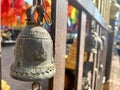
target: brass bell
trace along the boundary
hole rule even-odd
[[[43,9],[39,6],[32,6],[34,7],[30,7],[27,11],[27,21],[28,19],[27,25],[21,32],[18,37],[16,42],[15,51],[15,60],[13,64],[11,65],[10,74],[12,77],[18,80],[25,81],[36,81],[44,79],[47,79],[52,78],[56,71],[53,55],[53,43],[51,37],[47,31],[47,30],[43,28],[43,24],[41,24],[44,17],[43,13]],[[39,17],[37,24],[34,20],[34,12],[37,11],[39,16]]]

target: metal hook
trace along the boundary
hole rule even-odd
[[[50,25],[52,24],[52,21],[50,17],[46,11],[44,7],[43,0],[33,0],[33,6],[36,6],[36,10],[38,13],[38,22],[42,27],[43,25],[43,17],[45,21],[48,25]],[[48,18],[48,20],[45,18],[45,14]],[[35,11],[35,10],[34,9],[34,11]]]
[[[36,90],[35,88],[36,86],[37,90],[42,90],[42,88],[39,82],[35,81],[34,81],[32,85],[32,90]]]

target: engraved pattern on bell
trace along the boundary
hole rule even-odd
[[[54,76],[56,70],[53,55],[53,43],[51,38],[48,32],[43,28],[39,26],[28,25],[19,35],[16,42],[15,51],[15,61],[12,65],[11,67],[10,74],[13,78],[24,81],[30,81],[46,79],[53,77],[53,74]]]
[[[43,43],[41,39],[42,44],[41,42],[41,45],[38,46],[38,50],[36,50],[33,52],[33,56],[34,60],[44,60],[42,61],[47,60],[47,51],[45,51],[45,50],[42,43]]]

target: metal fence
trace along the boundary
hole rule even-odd
[[[66,45],[66,41],[67,17],[67,9],[68,3],[74,6],[79,12],[79,16],[78,21],[79,19],[78,30],[78,37],[77,54],[77,58],[76,62],[77,62],[76,66],[75,83],[75,87],[74,85],[75,90],[81,90],[83,69],[84,48],[85,46],[85,33],[87,16],[88,16],[92,19],[90,20],[95,22],[94,30],[95,29],[98,34],[99,35],[100,35],[104,34],[106,38],[106,42],[112,42],[108,38],[109,33],[108,28],[104,20],[97,9],[94,5],[91,0],[68,0],[68,2],[64,0],[54,0],[52,3],[52,19],[53,23],[51,29],[51,35],[53,39],[54,43],[55,58],[56,66],[57,69],[56,74],[53,78],[49,80],[49,90],[64,90],[64,86],[65,70],[65,55]],[[108,48],[108,43],[106,43],[106,44],[103,50],[99,52],[96,53],[98,54],[94,54],[94,60],[92,78],[92,90],[100,90],[100,88],[102,85],[102,81],[105,75],[106,65],[107,62],[110,62],[107,60],[107,56],[108,52],[107,53]],[[111,55],[110,51],[108,56]],[[97,68],[98,71],[94,70]],[[109,47],[109,48],[113,48],[111,47]],[[112,44],[110,45],[112,46]]]
[[[82,83],[83,65],[84,52],[85,44],[85,36],[86,32],[85,31],[86,27],[86,23],[87,17],[88,16],[92,19],[90,20],[95,22],[94,31],[95,29],[99,36],[100,35],[104,34],[106,38],[107,42],[110,42],[108,37],[109,33],[107,26],[104,21],[104,20],[97,9],[92,2],[92,0],[67,0],[69,1],[63,0],[52,0],[52,8],[51,6],[52,13],[51,17],[52,19],[51,34],[54,44],[54,55],[56,66],[56,72],[55,76],[51,79],[49,81],[49,90],[64,90],[65,68],[65,59],[66,43],[66,39],[67,31],[66,33],[67,27],[67,9],[68,3],[69,3],[75,7],[79,11],[79,15],[78,22],[79,20],[78,29],[77,51],[77,56],[76,62],[77,62],[76,66],[75,83],[75,90],[82,90],[81,87]],[[100,88],[102,85],[102,81],[104,76],[107,76],[108,78],[106,71],[106,62],[110,62],[106,59],[109,55],[111,55],[110,51],[108,55],[108,43],[106,43],[106,44],[103,50],[99,52],[96,53],[98,54],[94,54],[94,60],[92,78],[92,90],[100,90]],[[95,68],[96,69],[97,67],[98,71],[96,72]],[[112,48],[112,47],[109,47],[109,49]],[[112,46],[112,44],[110,45]]]

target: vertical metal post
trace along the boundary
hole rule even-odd
[[[92,90],[95,90],[95,82],[96,70],[95,71],[96,67],[96,55],[97,54],[93,53],[93,68],[92,81]]]
[[[107,51],[106,64],[106,68],[105,72],[106,80],[109,80],[110,78],[110,72],[111,68],[112,56],[113,44],[114,36],[114,32],[110,32],[108,35],[108,39],[107,44],[108,42],[107,47],[108,47]]]
[[[55,53],[54,55],[56,67],[56,74],[51,80],[50,78],[49,86],[49,90],[64,90],[64,85],[65,69],[65,60],[66,44],[66,40],[67,24],[67,1],[63,0],[52,0],[52,16],[51,14],[52,22],[51,31],[50,31],[54,44],[54,53]]]
[[[99,85],[99,89],[100,89],[103,83],[103,78],[105,76],[105,69],[106,69],[106,65],[107,65],[106,60],[108,59],[106,57],[107,56],[107,51],[109,49],[108,46],[109,44],[108,45],[107,44],[103,47],[103,49],[101,53],[102,54],[101,63],[102,63],[103,67],[101,67],[101,77],[102,78],[100,82],[101,83],[101,85]],[[103,32],[106,37],[106,39],[107,39],[108,37],[107,37],[107,31],[103,30],[104,32]],[[111,52],[111,55],[112,55],[112,52]],[[106,40],[107,41],[107,40]],[[107,43],[107,42],[106,42]]]
[[[93,67],[92,80],[92,90],[95,90],[95,86],[96,78],[96,72],[97,60],[97,54],[95,53],[93,53]],[[96,29],[95,22],[93,26],[94,26],[93,29],[94,27],[94,31],[98,31]],[[96,47],[97,49],[97,44]]]
[[[98,84],[99,86],[98,82],[98,78],[99,72],[98,73],[99,69],[99,54],[100,54],[98,50],[97,51],[97,56],[96,67],[98,71],[97,70],[96,74],[95,78],[96,76],[95,86],[95,90],[99,90],[97,88]],[[98,24],[96,26],[96,31],[100,37],[100,28]]]
[[[83,69],[83,65],[84,53],[85,39],[86,25],[86,17],[87,17],[86,13],[82,10],[80,10],[79,13],[79,17],[78,21],[79,19],[78,30],[78,36],[77,51],[77,57],[76,66],[76,70],[75,85],[75,90],[81,90],[82,88],[81,89],[82,81]]]

